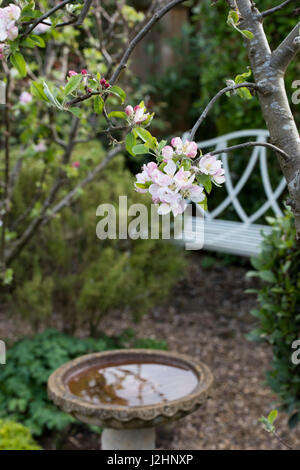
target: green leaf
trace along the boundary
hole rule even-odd
[[[54,96],[48,86],[46,82],[43,82],[44,92],[45,94],[53,105],[59,109],[62,110],[64,109],[61,104]]]
[[[126,148],[126,149],[131,155],[135,156],[135,154],[132,149],[136,144],[136,138],[132,132],[128,134],[127,135],[125,140]]]
[[[74,115],[79,118],[81,118],[81,109],[78,107],[71,107],[70,109],[69,107],[69,112],[70,112]]]
[[[236,90],[238,95],[239,96],[243,99],[246,100],[250,100],[252,99],[252,95],[248,88],[244,87],[241,88]]]
[[[228,14],[227,20],[227,24],[234,26],[239,23],[239,17],[238,13],[234,10],[230,10]]]
[[[278,412],[275,408],[275,410],[273,410],[269,413],[268,418],[267,417],[269,423],[272,424],[274,423],[277,418],[278,414]]]
[[[246,72],[242,74],[237,75],[234,80],[236,84],[239,84],[244,82],[251,76],[252,72],[253,71],[249,68],[250,69]]]
[[[248,39],[249,39],[249,40],[254,38],[254,34],[251,32],[247,30],[240,30],[241,34]]]
[[[64,89],[64,94],[67,95],[68,95],[74,92],[80,85],[82,79],[82,75],[81,74],[77,74],[70,77],[67,84]]]
[[[233,27],[234,28],[245,37],[248,39],[253,39],[254,37],[253,33],[247,30],[240,30],[237,25],[238,25],[239,21],[239,17],[238,13],[234,10],[231,10],[228,15],[227,19],[227,23],[228,25]]]
[[[119,98],[122,104],[123,104],[126,98],[126,94],[123,89],[119,87],[114,85],[115,86],[110,87],[108,91],[113,94]]]
[[[198,175],[197,177],[197,181],[198,183],[203,185],[205,189],[208,194],[210,193],[212,188],[212,184],[211,179],[209,175],[204,175]]]
[[[10,56],[10,61],[13,66],[17,69],[21,77],[26,77],[27,73],[26,64],[25,60],[22,54],[18,52],[16,52]]]
[[[36,46],[35,42],[31,39],[29,37],[25,38],[21,43],[21,46],[31,48],[35,48]]]
[[[267,282],[274,283],[276,282],[276,278],[273,272],[268,270],[263,270],[257,273],[257,275],[263,280]]]
[[[151,133],[145,129],[140,127],[136,127],[134,130],[135,134],[142,140],[144,141],[148,148],[150,148],[154,150],[157,148],[157,139],[151,135]]]
[[[110,118],[114,117],[123,119],[127,120],[127,116],[125,112],[118,111],[114,111],[108,114],[109,119]]]
[[[207,211],[208,210],[207,199],[206,197],[203,201],[197,203],[197,205],[198,205],[205,211]]]
[[[33,96],[44,101],[49,102],[49,100],[44,91],[44,85],[38,82],[32,82],[31,85],[31,92]]]
[[[37,47],[44,48],[45,48],[46,45],[44,39],[41,37],[37,35],[31,34],[29,37],[29,39],[33,41]]]
[[[139,145],[135,145],[132,149],[132,152],[137,155],[141,154],[145,154],[149,153],[149,149],[146,145],[142,144],[137,144]]]
[[[101,115],[103,111],[104,106],[104,102],[103,98],[99,95],[97,95],[94,100],[94,110],[96,114]]]

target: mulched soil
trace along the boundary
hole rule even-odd
[[[215,378],[214,394],[207,404],[191,415],[177,422],[172,429],[159,429],[157,443],[158,448],[177,449],[284,449],[277,439],[264,431],[258,419],[275,407],[276,399],[264,382],[264,372],[268,367],[271,357],[269,345],[249,342],[244,336],[255,326],[255,320],[248,311],[256,305],[254,295],[245,294],[245,289],[252,287],[255,281],[246,279],[245,275],[249,267],[216,265],[205,270],[202,266],[203,255],[195,253],[191,257],[192,262],[187,277],[178,284],[167,302],[155,309],[136,325],[129,314],[118,312],[103,320],[103,331],[109,335],[117,335],[127,328],[132,327],[139,338],[149,338],[166,339],[170,350],[188,354],[205,362],[211,369]],[[61,448],[70,449],[100,449],[100,437],[80,427],[65,437]],[[300,430],[290,431],[287,426],[287,415],[280,413],[277,422],[278,434],[296,448],[300,448]],[[4,332],[12,339],[24,332],[24,326],[12,319],[8,321],[0,314],[0,337],[5,337]],[[45,448],[54,448],[53,437],[44,437],[42,443]]]

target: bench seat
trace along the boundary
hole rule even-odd
[[[266,234],[271,233],[271,227],[258,224],[243,224],[239,222],[229,221],[218,219],[209,220],[205,219],[204,222],[204,244],[203,249],[212,251],[216,251],[233,254],[241,256],[254,256],[259,254],[260,250],[260,245],[263,239],[262,232]],[[183,235],[183,242],[187,242],[195,237],[196,237],[195,228],[195,220],[192,220],[188,226],[193,227],[191,232],[184,230]],[[201,239],[201,233],[198,239]]]

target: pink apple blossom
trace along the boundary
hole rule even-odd
[[[186,171],[181,167],[174,177],[174,181],[176,185],[179,189],[183,189],[190,186],[194,180],[195,176],[195,174],[193,174],[189,171]]]
[[[23,91],[20,96],[19,100],[20,104],[25,105],[31,102],[32,100],[32,95],[26,91]]]
[[[174,152],[172,148],[173,147],[166,145],[168,146],[165,146],[162,150],[162,155],[164,159],[164,161],[167,161],[173,157]]]
[[[79,74],[75,71],[71,70],[69,70],[68,75],[70,77],[77,75]]]
[[[145,112],[146,110],[145,106],[137,105],[133,108],[133,107],[129,105],[125,108],[125,112],[129,118],[129,122],[134,125],[139,124],[140,124],[149,118],[150,114]]]
[[[199,168],[201,172],[207,175],[214,175],[217,171],[221,169],[222,164],[221,160],[219,160],[214,156],[208,154],[203,156],[200,160],[199,164]]]
[[[13,4],[8,4],[10,5],[4,8],[0,8],[0,41],[5,41],[6,39],[13,40],[18,36],[18,28],[15,23],[20,17],[21,9],[17,6]]]
[[[187,187],[181,192],[183,197],[187,199],[189,199],[193,202],[197,203],[201,202],[205,199],[204,188],[201,186],[195,184],[191,184],[191,185]]]
[[[0,44],[0,59],[1,61],[4,57],[4,44]]]
[[[221,184],[225,182],[225,175],[224,177],[225,170],[223,168],[219,168],[214,174],[213,177],[213,181],[218,184]]]
[[[177,155],[183,155],[190,158],[195,158],[197,154],[198,148],[196,142],[191,142],[187,140],[183,142],[181,138],[180,137],[176,137],[171,140],[171,144],[174,148]]]
[[[43,34],[47,32],[51,27],[51,19],[47,17],[46,22],[50,24],[40,23],[34,28],[33,33],[37,35]]]
[[[149,113],[145,113],[143,108],[139,106],[136,106],[134,109],[134,115],[133,119],[134,123],[139,124],[146,120],[149,116]]]
[[[158,170],[157,169],[157,164],[154,162],[149,162],[147,165],[143,165],[142,170],[144,170],[140,173],[136,175],[137,180],[135,184],[136,191],[141,193],[145,193],[149,190],[143,188],[139,188],[136,184],[136,183],[141,184],[145,184],[148,182],[152,181],[153,175],[155,171],[160,171]]]
[[[76,162],[73,162],[71,166],[74,168],[77,168],[77,170],[80,166],[80,162],[78,161],[74,161]]]

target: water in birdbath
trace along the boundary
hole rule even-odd
[[[95,404],[106,404],[132,407],[137,406],[152,405],[164,402],[168,402],[179,399],[192,392],[198,384],[198,380],[196,374],[189,368],[175,366],[162,363],[148,362],[128,362],[125,363],[96,366],[82,370],[71,376],[68,382],[68,387],[71,393]]]

